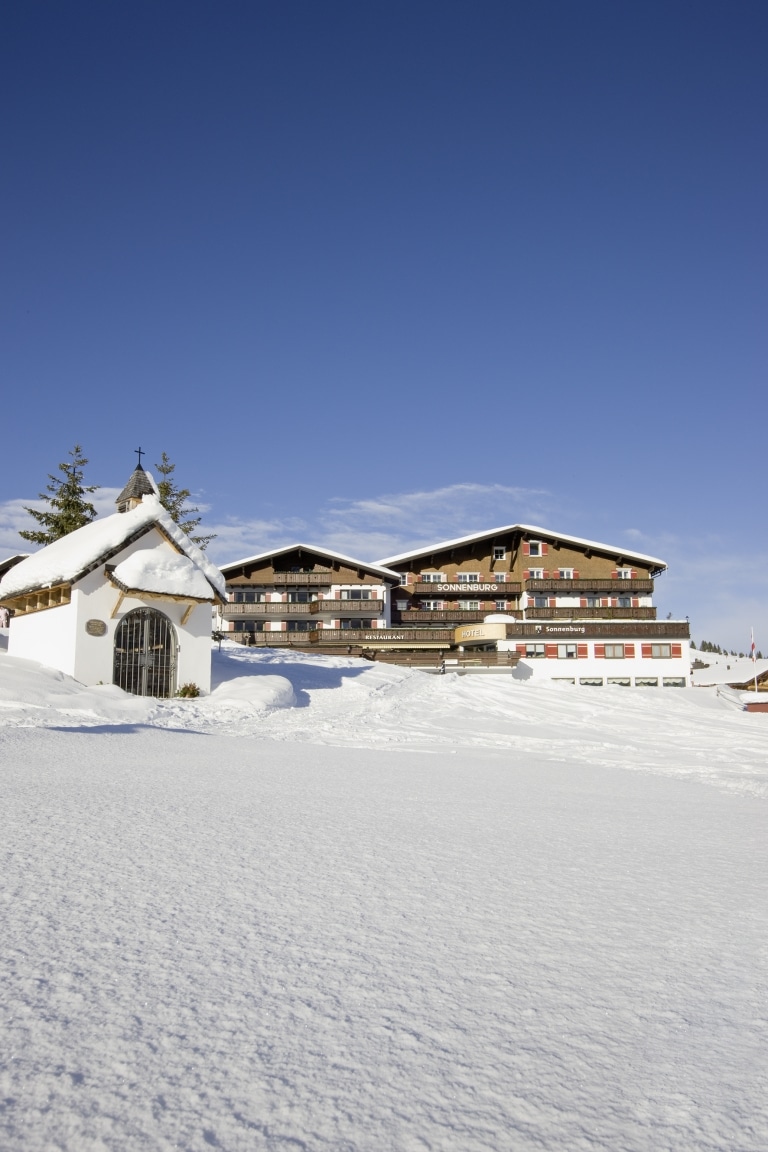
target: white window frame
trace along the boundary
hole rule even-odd
[[[420,609],[429,611],[444,610],[445,606],[445,602],[441,600],[421,600]]]
[[[444,573],[427,572],[422,572],[420,575],[420,582],[425,583],[444,583],[446,582]]]
[[[623,567],[617,569],[617,579],[628,580],[632,578],[632,569]]]
[[[529,570],[529,579],[534,580],[539,580],[544,579],[543,572],[544,574],[544,568],[533,568]]]
[[[574,579],[574,569],[571,567],[567,568],[562,568],[558,569],[560,579]]]
[[[546,658],[546,646],[544,643],[534,642],[526,642],[526,659],[537,658]]]
[[[459,572],[455,582],[465,584],[479,583],[481,575],[479,572]]]
[[[506,546],[493,546],[493,560],[496,561],[505,559],[507,554]]]
[[[538,540],[531,540],[529,543],[529,555],[533,557],[543,557],[542,542]]]
[[[498,611],[506,611],[508,607],[508,600],[495,600],[495,606]]]
[[[576,659],[578,655],[578,651],[576,643],[558,643],[558,652],[557,654],[559,659]]]

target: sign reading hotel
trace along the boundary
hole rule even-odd
[[[456,629],[454,635],[454,642],[459,645],[483,643],[506,638],[506,622],[493,622],[468,626],[462,626]]]

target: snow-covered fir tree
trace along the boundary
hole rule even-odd
[[[155,465],[156,470],[161,478],[157,484],[159,498],[163,506],[180,529],[199,547],[204,550],[210,541],[215,538],[215,534],[203,535],[194,535],[195,530],[201,522],[201,517],[195,515],[200,510],[196,507],[192,507],[185,505],[191,494],[190,489],[177,487],[173,477],[176,465],[170,462],[168,455],[163,451],[161,455],[161,462]]]
[[[30,507],[24,508],[38,523],[39,529],[20,530],[19,534],[24,539],[42,545],[47,545],[92,521],[96,515],[95,507],[85,498],[99,488],[95,485],[87,486],[83,483],[84,469],[89,460],[82,455],[82,447],[77,443],[69,454],[70,460],[59,463],[58,468],[64,478],[49,474],[50,482],[38,498],[47,504],[48,508],[42,510]]]

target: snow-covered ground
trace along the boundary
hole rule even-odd
[[[740,713],[712,689],[583,689],[494,677],[435,676],[356,661],[226,648],[215,656],[213,694],[200,700],[144,701],[107,686],[85,689],[62,675],[0,655],[1,904],[0,919],[0,1148],[9,1152],[177,1149],[438,1150],[762,1150],[768,1147],[766,1020],[768,716]]]

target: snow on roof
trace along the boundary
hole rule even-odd
[[[72,582],[101,562],[118,552],[129,540],[156,525],[203,573],[207,582],[224,598],[225,582],[221,573],[189,539],[173,521],[156,496],[147,495],[136,507],[125,513],[117,513],[95,520],[34,553],[7,572],[0,583],[0,598],[6,599],[39,589]]]
[[[199,600],[213,600],[213,592],[210,584],[201,570],[188,556],[174,552],[152,548],[142,548],[133,553],[116,566],[112,574],[119,583],[132,591],[190,597]]]
[[[243,566],[256,563],[274,556],[279,556],[295,550],[300,550],[310,552],[339,561],[352,567],[366,570],[389,579],[399,581],[399,574],[379,564],[360,560],[338,553],[324,547],[302,543],[295,543],[288,546],[275,549],[270,549],[259,554],[236,561],[221,565],[221,571],[225,573]]]
[[[378,563],[387,566],[439,552],[445,549],[456,547],[484,539],[514,532],[537,536],[547,539],[555,539],[587,548],[609,553],[609,554],[651,565],[656,568],[666,569],[666,562],[658,558],[603,543],[558,532],[538,526],[522,524],[513,524],[426,546],[398,555],[381,559]]]
[[[703,653],[696,650],[691,652],[692,659],[708,663],[707,667],[694,670],[692,676],[694,685],[702,687],[707,686],[750,683],[756,675],[760,677],[768,671],[768,659],[759,659],[753,663],[751,657],[722,656],[717,659],[716,654]]]

